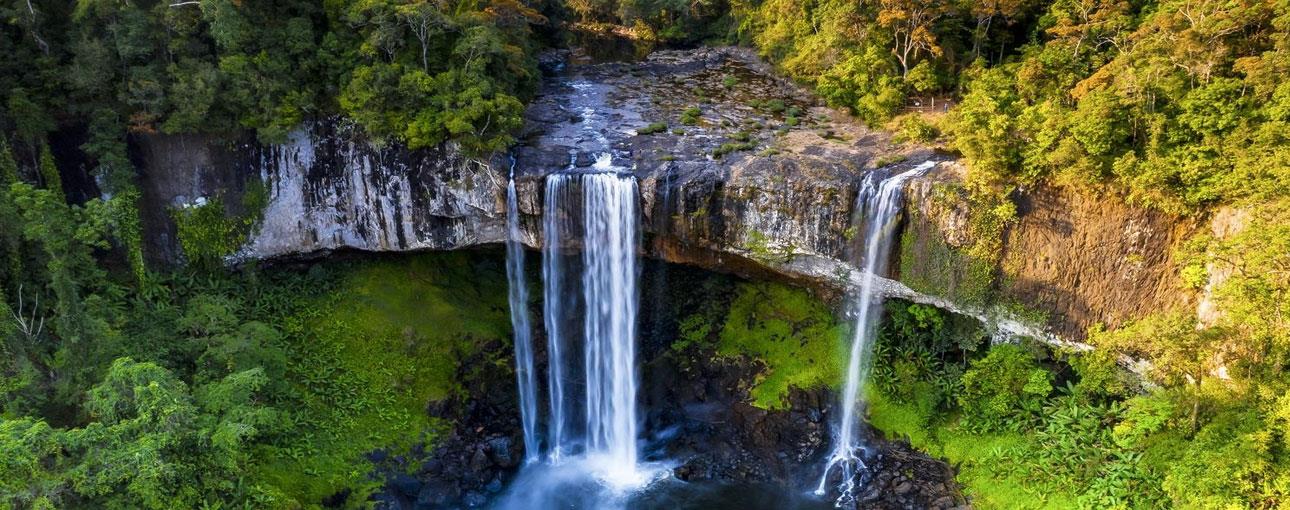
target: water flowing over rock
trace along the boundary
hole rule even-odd
[[[548,324],[548,376],[551,411],[546,462],[526,467],[500,504],[504,508],[618,508],[632,491],[666,472],[651,468],[642,469],[639,461],[637,403],[638,376],[636,354],[638,298],[639,191],[634,177],[613,166],[609,155],[602,155],[591,171],[547,176],[547,225],[543,228],[550,237],[544,250],[546,313]],[[581,309],[571,305],[565,248],[580,250]],[[581,350],[571,350],[569,320],[582,314]],[[582,404],[583,427],[576,429],[567,426],[577,404]],[[571,369],[574,358],[580,356],[583,362],[581,373]],[[567,391],[568,387],[584,388],[580,395]]]
[[[546,179],[543,221],[543,258],[543,280],[544,284],[543,303],[548,355],[548,388],[550,415],[547,427],[549,449],[548,456],[554,461],[559,461],[570,447],[566,431],[569,418],[565,407],[570,400],[565,389],[564,368],[567,364],[565,353],[565,323],[572,307],[568,307],[564,289],[566,279],[563,249],[564,242],[554,241],[567,239],[572,233],[569,216],[563,209],[573,198],[571,188],[565,185],[570,176],[555,174]]]
[[[927,162],[888,178],[877,172],[868,174],[857,198],[857,222],[865,225],[863,256],[856,265],[861,268],[861,286],[851,299],[854,322],[848,360],[846,380],[839,405],[841,412],[837,428],[834,451],[829,457],[815,492],[823,496],[834,468],[841,470],[838,501],[839,505],[850,504],[854,499],[856,468],[865,466],[856,450],[865,447],[859,435],[860,393],[870,369],[870,356],[881,313],[881,295],[876,292],[874,281],[878,273],[885,272],[900,210],[902,191],[907,181],[934,166],[933,162]]]
[[[635,355],[637,304],[637,195],[635,179],[608,173],[582,175],[585,223],[584,258],[585,345],[587,425],[586,438],[588,455],[606,455],[617,471],[609,476],[617,478],[635,476],[637,460],[636,368]]]
[[[540,452],[538,444],[537,380],[534,360],[532,330],[528,306],[528,283],[525,276],[524,249],[520,239],[519,217],[514,182],[509,179],[507,191],[508,235],[506,248],[509,300],[514,346],[518,396],[523,432],[526,462],[532,463],[538,460]]]

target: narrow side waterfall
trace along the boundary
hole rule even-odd
[[[569,175],[553,174],[546,177],[544,196],[543,227],[543,274],[544,288],[543,301],[544,319],[547,335],[549,403],[548,444],[550,461],[559,463],[569,448],[569,439],[566,428],[568,417],[565,403],[569,400],[565,387],[564,375],[565,357],[563,351],[565,336],[561,326],[563,318],[567,312],[563,287],[565,267],[561,246],[571,230],[566,225],[568,220],[562,209],[573,197],[566,183],[573,180]]]
[[[514,344],[519,403],[524,442],[526,464],[537,461],[540,454],[537,429],[537,384],[534,361],[531,324],[528,308],[528,289],[524,269],[524,248],[522,244],[515,184],[512,174],[507,187],[507,218],[508,234],[506,244],[506,256],[508,283],[508,293],[511,321],[514,333]]]
[[[637,188],[634,178],[608,173],[582,175],[581,179],[584,209],[583,287],[586,307],[584,321],[586,393],[586,445],[588,455],[603,455],[611,478],[633,477],[636,471],[637,453],[635,346],[638,299],[637,276]]]
[[[878,272],[885,271],[900,207],[903,188],[907,181],[933,167],[935,162],[926,162],[910,170],[886,178],[876,170],[868,174],[857,197],[856,209],[857,219],[864,221],[864,250],[856,265],[862,269],[860,288],[852,295],[850,305],[854,314],[854,324],[847,368],[847,377],[839,405],[842,412],[836,427],[835,447],[827,462],[815,494],[825,495],[830,474],[835,468],[842,469],[838,503],[839,507],[853,500],[855,469],[864,465],[856,451],[864,446],[858,433],[858,420],[860,408],[859,394],[868,376],[872,346],[881,312],[880,297],[875,293],[874,282]]]

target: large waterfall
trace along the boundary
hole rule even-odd
[[[519,214],[513,174],[507,187],[507,212],[508,234],[506,244],[508,287],[508,294],[512,326],[519,400],[524,438],[526,463],[535,462],[539,457],[537,426],[537,383],[534,362],[531,325],[528,309],[528,289],[524,271],[524,248],[520,238]]]
[[[856,467],[863,464],[856,450],[864,446],[858,433],[858,422],[860,407],[859,394],[868,375],[873,341],[876,335],[881,308],[875,286],[875,278],[880,271],[885,271],[900,207],[902,191],[907,181],[933,167],[935,162],[926,162],[916,167],[888,178],[884,172],[876,171],[867,174],[856,202],[856,218],[864,223],[864,250],[856,265],[862,268],[860,288],[853,293],[851,300],[854,322],[847,369],[847,377],[839,405],[842,412],[836,427],[835,447],[826,464],[815,494],[824,495],[831,472],[835,469],[841,469],[839,506],[852,500]]]
[[[637,431],[635,401],[636,395],[635,350],[637,306],[637,195],[635,179],[608,173],[582,175],[584,218],[583,280],[585,311],[584,322],[586,394],[586,446],[588,454],[604,455],[615,479],[635,475],[637,459],[636,446]]]
[[[544,319],[547,335],[549,416],[546,424],[546,459],[524,470],[500,508],[618,508],[631,489],[651,481],[660,471],[641,467],[638,457],[636,346],[638,299],[638,187],[634,177],[613,166],[610,154],[601,154],[591,172],[553,174],[546,177],[543,216],[543,241]],[[536,428],[525,423],[525,444],[540,458]],[[568,320],[581,311],[581,351],[577,347],[578,330]],[[522,379],[521,400],[527,399]],[[517,364],[525,363],[517,352]]]

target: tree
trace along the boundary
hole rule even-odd
[[[876,125],[887,120],[904,104],[905,96],[902,80],[895,76],[895,71],[888,57],[877,46],[870,46],[862,53],[854,55],[820,76],[817,86],[818,93],[832,105],[846,107],[870,125]]]
[[[986,0],[968,2],[970,11],[975,18],[976,23],[972,33],[972,56],[974,60],[980,56],[982,46],[988,38],[990,30],[995,18],[1000,17],[1007,21],[1011,21],[1025,13],[1031,6],[1031,0]]]
[[[400,5],[396,8],[397,16],[408,28],[420,44],[421,51],[420,56],[422,70],[429,73],[429,51],[432,39],[451,28],[449,21],[443,14],[442,9],[438,2],[427,0],[417,0],[410,3]]]
[[[944,52],[934,31],[935,25],[942,17],[950,13],[951,6],[943,0],[922,1],[914,0],[880,0],[877,23],[890,32],[893,40],[892,52],[902,67],[902,77],[906,77],[922,51],[938,58]]]

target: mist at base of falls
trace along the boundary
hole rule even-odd
[[[806,493],[787,490],[777,484],[715,481],[687,482],[671,477],[668,471],[671,466],[666,464],[647,464],[642,472],[654,473],[652,478],[633,480],[634,485],[624,486],[607,483],[587,474],[610,467],[599,464],[608,459],[588,457],[578,461],[559,465],[539,465],[526,468],[491,507],[500,510],[564,509],[575,510],[822,510],[834,508],[833,503]]]

